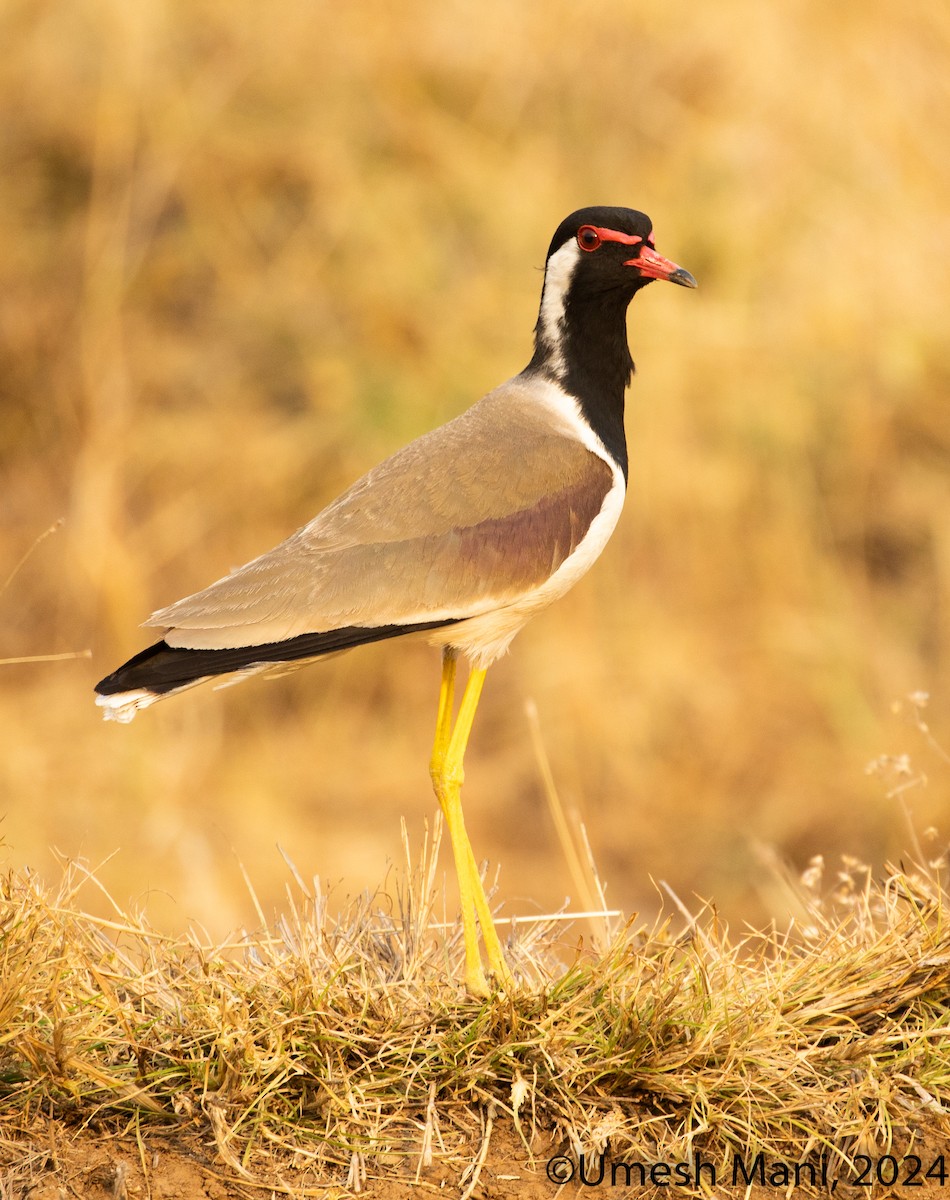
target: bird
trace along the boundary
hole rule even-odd
[[[478,942],[479,927],[493,986],[505,992],[514,988],[465,826],[461,801],[463,762],[487,671],[530,618],[567,592],[598,558],[617,524],[626,491],[628,464],[624,427],[625,392],[635,369],[627,341],[626,309],[637,292],[656,279],[695,289],[694,276],[656,251],[652,220],[640,211],[616,206],[590,206],[573,211],[557,228],[548,248],[532,355],[526,367],[461,414],[411,442],[370,471],[284,542],[196,593],[153,613],[143,625],[161,630],[161,638],[96,684],[96,699],[106,718],[126,723],[141,709],[211,679],[274,672],[384,639],[419,635],[441,650],[442,672],[429,775],[449,832],[458,880],[465,955],[464,985],[475,998],[492,994]],[[470,670],[455,714],[456,673],[460,655]]]

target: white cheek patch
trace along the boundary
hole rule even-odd
[[[547,263],[539,316],[540,329],[543,340],[551,349],[551,363],[558,377],[563,374],[564,364],[562,344],[566,297],[570,287],[576,265],[581,252],[576,240],[572,238],[556,251],[549,259]]]

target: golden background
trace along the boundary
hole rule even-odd
[[[926,716],[937,739],[950,744],[946,681],[950,615],[950,7],[931,2],[784,5],[480,0],[427,4],[122,0],[60,5],[8,0],[0,13],[0,584],[46,527],[63,517],[0,594],[0,655],[11,658],[91,648],[93,658],[0,667],[0,790],[5,862],[55,876],[57,854],[84,859],[114,896],[171,930],[196,920],[217,934],[255,918],[241,863],[270,913],[290,878],[276,845],[342,897],[379,884],[401,855],[400,815],[416,848],[435,809],[426,772],[440,675],[437,653],[420,643],[375,646],[287,677],[180,697],[121,727],[100,722],[92,683],[149,640],[139,621],[281,540],[385,454],[462,409],[528,361],[547,241],[568,211],[591,203],[630,204],[654,218],[658,249],[698,277],[699,292],[653,285],[631,307],[631,346],[639,368],[627,411],[632,480],[624,518],[603,559],[565,601],[532,623],[490,674],[467,762],[466,809],[475,850],[500,866],[505,913],[557,907],[573,889],[548,811],[524,705],[532,698],[561,799],[584,821],[612,903],[654,912],[663,878],[691,905],[707,896],[731,922],[787,918],[780,862],[797,874],[814,854],[852,854],[876,867],[914,848],[902,801],[864,767],[876,755],[909,753],[932,780],[909,791],[912,828],[935,855],[946,832],[946,765],[895,701],[920,688],[934,694]]]

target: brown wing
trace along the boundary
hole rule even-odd
[[[209,649],[275,642],[303,634],[349,626],[399,625],[472,616],[505,605],[545,579],[577,548],[614,482],[610,466],[571,436],[521,381],[511,381],[450,423],[415,441],[371,471],[307,525],[277,547],[200,592],[154,614],[146,624],[166,628],[170,646]]]

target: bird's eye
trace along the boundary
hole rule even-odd
[[[589,252],[596,250],[601,244],[602,239],[597,230],[592,226],[583,226],[578,230],[577,237],[578,244],[582,250]]]

